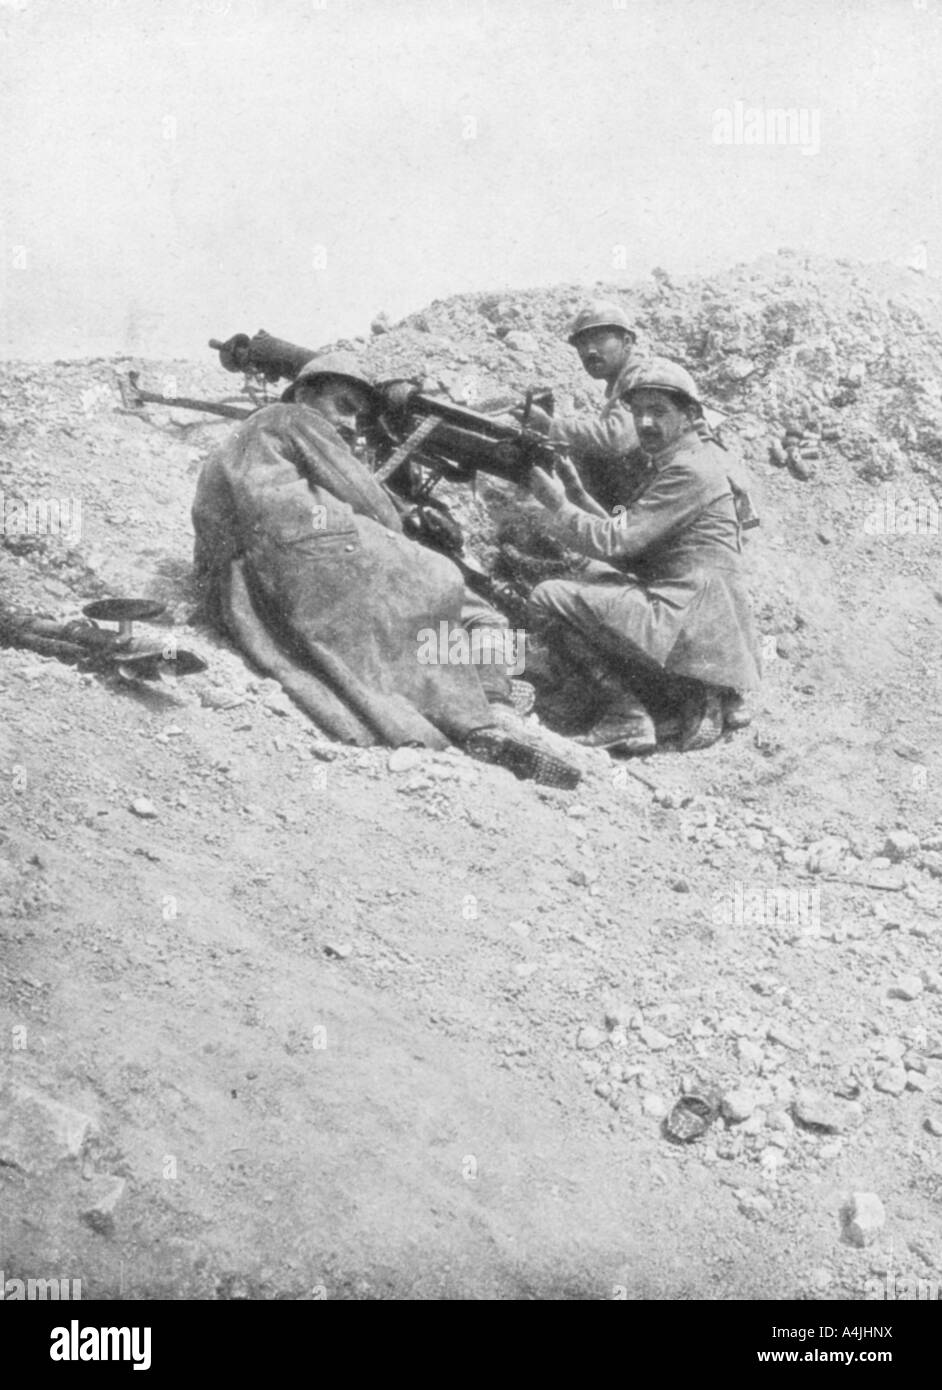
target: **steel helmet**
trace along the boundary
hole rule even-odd
[[[627,314],[618,304],[604,301],[593,301],[579,311],[569,328],[568,343],[574,346],[576,338],[582,333],[590,329],[605,327],[621,330],[630,335],[632,340],[636,340],[637,335]]]
[[[339,351],[320,355],[312,358],[303,365],[295,378],[282,394],[281,401],[294,402],[296,386],[305,382],[320,377],[331,377],[351,381],[375,394],[375,386],[373,381],[367,374],[367,370],[354,354]]]
[[[685,401],[697,407],[702,415],[703,404],[698,388],[691,375],[680,365],[666,358],[654,357],[641,362],[633,371],[628,383],[621,394],[621,398],[630,402],[632,394],[642,389],[659,390],[683,397]]]

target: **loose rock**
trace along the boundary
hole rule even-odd
[[[879,1071],[876,1076],[874,1082],[875,1089],[891,1095],[900,1095],[906,1088],[907,1074],[902,1067],[886,1067]]]
[[[799,1093],[793,1105],[792,1112],[797,1123],[805,1128],[831,1134],[841,1133],[845,1127],[845,1119],[842,1110],[832,1102],[808,1090]]]
[[[17,1083],[10,1083],[0,1088],[0,1164],[19,1169],[27,1175],[51,1171],[61,1163],[80,1156],[87,1140],[96,1128],[95,1121],[88,1115]]]
[[[644,1093],[642,1101],[642,1111],[644,1115],[657,1120],[663,1120],[669,1112],[670,1108],[669,1102],[663,1097],[653,1092]]]
[[[861,1248],[870,1245],[885,1224],[886,1214],[883,1203],[875,1193],[854,1193],[844,1207],[841,1212],[846,1240]]]
[[[924,987],[923,982],[919,976],[908,974],[899,977],[890,990],[890,995],[895,998],[910,1001],[917,999],[923,993]]]
[[[99,1181],[91,1202],[81,1208],[79,1214],[82,1221],[98,1234],[105,1236],[113,1235],[114,1225],[114,1210],[126,1190],[126,1182],[124,1178],[110,1177]]]
[[[722,1112],[725,1118],[732,1123],[741,1123],[750,1117],[756,1109],[757,1099],[754,1091],[746,1088],[741,1088],[729,1092],[724,1095],[722,1103]]]
[[[423,760],[423,755],[420,749],[408,746],[401,746],[392,751],[387,760],[387,769],[392,772],[404,772],[409,771],[421,764]]]
[[[908,831],[898,830],[890,833],[887,837],[882,851],[883,855],[892,861],[899,862],[919,850],[920,844],[918,837]]]

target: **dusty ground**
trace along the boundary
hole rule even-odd
[[[0,368],[0,487],[6,497],[81,498],[81,537],[0,537],[3,600],[66,616],[101,594],[146,594],[166,601],[179,641],[209,659],[209,672],[145,696],[19,650],[0,650],[0,1113],[0,1266],[7,1277],[81,1277],[85,1297],[490,1298],[861,1298],[873,1273],[941,1277],[942,1021],[938,948],[942,907],[942,590],[939,534],[867,534],[863,521],[886,493],[940,499],[935,430],[942,333],[938,296],[915,275],[784,259],[713,282],[637,292],[655,346],[684,356],[729,411],[755,471],[764,526],[750,540],[749,570],[768,668],[757,727],[702,753],[646,759],[642,781],[593,754],[577,792],[543,791],[453,754],[420,754],[410,770],[390,772],[387,753],[326,745],[292,706],[221,643],[191,625],[189,505],[201,457],[233,426],[154,408],[142,419],[115,411],[114,370],[137,365],[151,387],[227,395],[239,383],[210,365],[94,362]],[[517,389],[534,375],[584,388],[556,333],[576,290],[453,301],[372,340],[376,363],[435,362],[433,373],[474,371],[476,390]],[[804,482],[768,461],[768,446],[809,403],[842,422],[842,441],[819,444],[816,476]],[[728,1117],[686,1148],[665,1140],[662,1115],[698,1076],[729,1094]],[[852,1192],[877,1193],[886,1219],[865,1249],[849,1242],[840,1211]],[[530,356],[506,348],[506,322],[537,332]],[[776,915],[766,892],[796,893]]]

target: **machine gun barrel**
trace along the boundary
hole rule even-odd
[[[316,351],[275,337],[260,329],[252,339],[245,333],[236,334],[224,341],[209,339],[209,346],[218,352],[221,365],[226,371],[258,375],[273,383],[283,378],[293,380],[304,365],[316,355]]]

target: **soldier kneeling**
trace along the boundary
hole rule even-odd
[[[655,358],[640,366],[623,391],[647,462],[627,505],[615,517],[600,516],[570,468],[567,484],[539,469],[532,471],[532,494],[552,514],[554,531],[566,546],[597,561],[580,580],[546,580],[531,595],[531,619],[574,682],[588,683],[595,697],[596,720],[581,742],[617,753],[644,754],[675,733],[684,749],[709,746],[727,729],[748,723],[743,698],[759,681],[758,649],[742,573],[741,528],[722,450],[697,433],[703,407],[694,379],[676,363]]]

